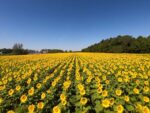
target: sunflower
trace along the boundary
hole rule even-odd
[[[28,108],[29,113],[34,113],[35,105],[31,104],[33,105],[29,105]]]
[[[65,90],[68,89],[71,84],[71,81],[69,79],[67,82],[66,80],[63,84]]]
[[[22,95],[20,99],[21,103],[25,103],[27,100],[27,96],[26,95]]]
[[[115,92],[117,96],[120,96],[122,94],[122,90],[119,89],[118,88]]]
[[[11,88],[8,92],[9,95],[12,96],[14,92],[13,88],[12,90]]]
[[[82,105],[85,105],[87,102],[88,101],[86,97],[81,97],[80,102]]]
[[[59,107],[58,106],[54,106],[53,109],[53,113],[61,113],[61,111]]]
[[[142,105],[139,103],[138,102],[135,106],[138,112],[139,110],[141,113],[142,109]]]
[[[112,106],[115,102],[114,98],[110,98],[109,101],[110,99],[110,105]]]
[[[142,109],[142,113],[150,113],[150,109],[146,106],[143,106]]]
[[[118,113],[123,113],[124,109],[124,107],[120,104],[121,105],[117,105],[117,110],[116,108],[117,112]]]
[[[82,84],[78,84],[77,86],[79,90],[84,90],[84,86]]]
[[[109,99],[106,99],[102,100],[102,105],[104,108],[108,108],[110,105],[110,100]]]
[[[144,102],[149,102],[150,101],[149,98],[150,97],[144,96],[143,98]]]
[[[139,94],[139,89],[135,88],[134,87],[133,91],[135,94]]]
[[[17,85],[15,89],[18,91],[22,88],[21,87],[20,85]]]
[[[68,103],[66,102],[68,101],[65,100],[61,101],[62,105],[64,105],[64,106]]]
[[[89,78],[85,81],[88,83],[92,82],[91,81],[91,79]]]
[[[102,90],[103,86],[102,84],[98,84],[98,88],[101,88]]]
[[[0,106],[3,101],[2,97],[1,99],[0,97]]]
[[[38,110],[39,109],[43,109],[44,105],[44,103],[43,102],[39,102],[37,105]]]
[[[39,83],[35,86],[39,89],[41,88],[41,83]]]
[[[148,86],[149,85],[149,81],[147,80],[143,82],[145,83],[144,84]]]
[[[109,82],[111,81],[107,80],[105,82],[107,85],[111,83]]]
[[[47,95],[43,92],[41,95],[41,99],[43,100],[46,96]]]
[[[28,95],[31,96],[34,94],[34,87],[30,88],[28,91]]]
[[[108,92],[105,90],[103,91],[102,92],[102,96],[104,97],[108,96]]]
[[[31,78],[30,77],[27,81],[28,86],[31,82]]]
[[[8,110],[10,111],[7,111],[7,113],[16,113],[12,110]]]
[[[97,91],[99,94],[102,93],[102,88],[98,88]]]
[[[0,91],[5,89],[7,87],[5,85],[1,86],[0,84]]]
[[[80,90],[80,95],[82,95],[82,96],[86,94],[84,93],[86,93],[84,89],[82,90]]]
[[[34,76],[33,80],[36,81],[37,81],[38,77],[37,79],[37,76]]]
[[[118,82],[122,82],[123,81],[121,77],[119,77],[118,80]]]
[[[103,74],[102,78],[105,82],[106,79],[106,76],[104,75]]]
[[[50,94],[51,92],[51,90],[49,88],[46,92]]]
[[[146,94],[149,90],[149,87],[145,86],[143,89]]]
[[[127,102],[131,101],[130,100],[129,96],[124,96],[124,100]]]
[[[135,81],[138,86],[140,83],[140,82],[141,81],[137,80]]]
[[[60,97],[61,101],[62,101],[66,100],[66,96],[63,94],[61,94]]]
[[[56,85],[56,81],[53,81],[52,84],[53,87],[57,86]]]

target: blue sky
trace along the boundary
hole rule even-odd
[[[15,42],[24,43],[24,48],[34,49],[39,50],[43,48],[60,48],[66,50],[79,50],[92,44],[98,42],[103,39],[120,35],[128,34],[130,35],[137,36],[141,35],[146,36],[150,35],[150,0],[0,0],[0,48],[11,48]]]

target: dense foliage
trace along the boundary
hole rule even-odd
[[[23,44],[19,43],[15,43],[12,48],[13,49],[8,49],[6,48],[0,49],[0,53],[4,55],[23,55],[27,54],[32,50],[25,49],[23,48]]]
[[[3,55],[23,55],[30,54],[39,53],[37,52],[39,51],[26,49],[16,50],[5,48],[2,49],[0,49],[0,54]]]
[[[87,53],[61,53],[57,54],[47,54],[16,56],[0,56],[0,113],[150,113],[150,55],[146,54],[113,54]]]
[[[0,49],[0,53],[2,54],[6,54],[4,55],[8,54],[12,54],[13,49],[12,51],[12,49],[2,48],[4,49]]]
[[[125,36],[119,36],[112,38],[108,38],[110,39],[103,40],[100,42],[90,46],[84,49],[81,50],[84,52],[104,52],[121,53],[150,53],[150,36],[148,37],[138,36],[140,37],[135,38],[131,36],[127,35],[123,35]]]
[[[42,49],[40,52],[35,50],[25,49],[23,48],[23,44],[19,43],[17,43],[13,45],[12,49],[8,49],[6,48],[0,49],[0,54],[7,55],[24,55],[28,54],[41,53],[61,53],[65,51],[58,49]]]
[[[57,49],[43,49],[39,52],[44,53],[60,53],[65,52],[63,50]]]

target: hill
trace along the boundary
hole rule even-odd
[[[128,35],[122,35],[124,36],[118,35],[120,36],[115,37],[100,41],[101,42],[92,45],[86,48],[82,49],[82,52],[99,52],[116,53],[150,53],[150,36],[146,37],[140,36],[136,38],[132,36]]]

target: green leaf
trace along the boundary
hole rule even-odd
[[[133,111],[134,109],[135,108],[131,105],[126,105],[127,110],[129,111]]]
[[[103,108],[100,102],[101,101],[97,101],[95,102],[96,106],[95,104],[95,109],[96,113],[98,113],[103,110]]]

